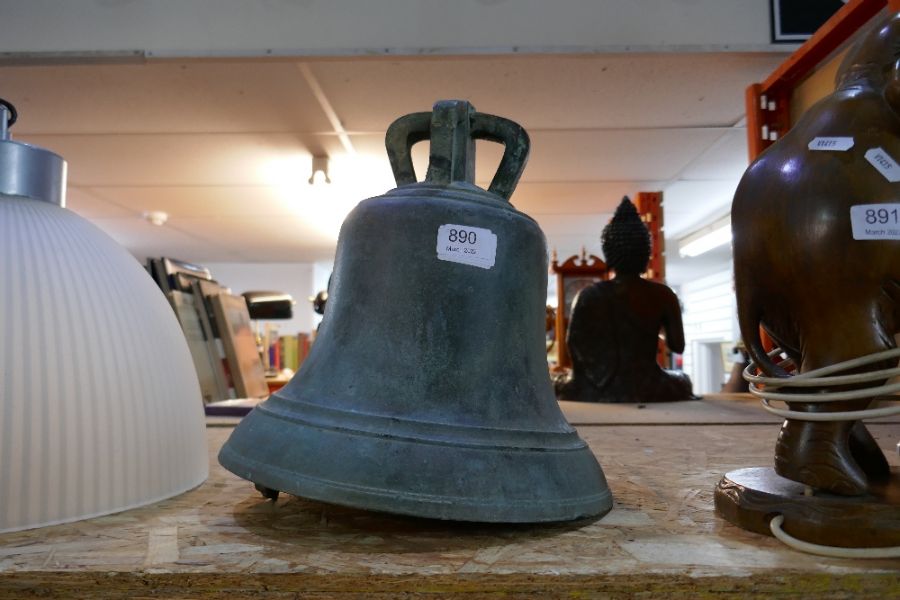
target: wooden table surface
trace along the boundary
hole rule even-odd
[[[645,406],[562,403],[564,411],[597,455],[615,497],[615,507],[606,517],[556,525],[486,525],[451,523],[374,513],[283,496],[277,503],[267,502],[247,483],[219,467],[215,455],[232,430],[228,419],[212,420],[208,432],[211,470],[208,482],[176,498],[111,516],[35,530],[0,535],[0,598],[54,597],[80,598],[147,597],[233,598],[240,597],[468,597],[681,597],[900,598],[900,560],[852,560],[823,558],[792,551],[774,539],[740,530],[714,515],[712,490],[723,473],[736,468],[771,465],[779,420],[763,412],[756,402],[741,396],[712,396],[700,401]],[[900,439],[900,421],[883,420],[869,425],[894,467],[900,466],[895,446]]]

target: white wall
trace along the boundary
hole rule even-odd
[[[739,51],[746,50],[769,50],[769,3],[764,0],[501,0],[27,0],[0,0],[0,52],[21,54],[99,51],[135,57],[333,55],[628,51],[662,49]]]
[[[309,333],[314,329],[313,312],[308,298],[314,294],[313,265],[309,263],[204,263],[214,277],[221,285],[229,287],[236,294],[254,290],[267,290],[283,292],[291,295],[295,301],[293,320],[271,321],[278,326],[279,333],[284,335],[302,332]]]
[[[698,350],[704,350],[703,343],[718,344],[723,342],[734,344],[739,338],[732,270],[729,269],[685,283],[680,288],[679,297],[684,308],[683,318],[686,344],[683,359],[683,370],[689,374],[694,385],[694,392],[698,394],[719,392],[722,381],[717,380],[727,375],[729,367],[723,363],[712,365],[701,357],[695,355]],[[715,374],[714,381],[705,381],[710,373]]]

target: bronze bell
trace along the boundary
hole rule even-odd
[[[360,203],[347,217],[340,232],[327,310],[310,354],[293,380],[246,416],[219,453],[221,465],[255,484],[266,496],[277,497],[277,491],[341,505],[431,518],[493,522],[534,522],[567,520],[606,513],[613,502],[601,468],[589,448],[564,418],[553,395],[545,357],[544,318],[547,283],[547,254],[544,236],[536,222],[508,203],[530,152],[528,135],[517,123],[478,112],[466,101],[441,101],[432,110],[400,117],[387,130],[386,145],[398,188]],[[487,192],[473,184],[476,138],[503,143],[506,151]],[[412,144],[430,138],[430,160],[426,180],[417,184],[411,158]]]

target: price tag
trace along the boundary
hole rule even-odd
[[[808,145],[809,150],[826,151],[844,151],[848,150],[854,145],[854,141],[853,137],[815,137]]]
[[[900,165],[883,149],[879,147],[870,149],[864,155],[867,161],[879,171],[888,181],[892,183],[900,181]]]
[[[900,240],[900,203],[884,203],[882,204],[873,204],[855,205],[851,207],[850,211],[853,239],[858,240]]]
[[[438,227],[436,250],[438,259],[453,262],[489,269],[494,266],[497,246],[497,236],[488,229],[463,225],[451,224],[445,224]]]

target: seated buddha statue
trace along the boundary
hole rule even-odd
[[[650,259],[650,235],[631,201],[626,196],[619,205],[612,220],[603,230],[601,240],[607,266],[616,273],[613,279],[596,283],[580,291],[573,304],[566,341],[573,365],[572,371],[555,382],[557,397],[566,400],[598,402],[637,403],[676,401],[693,399],[691,380],[684,373],[660,369],[656,360],[659,332],[663,330],[668,348],[677,354],[683,352],[685,342],[679,302],[674,292],[666,285],[642,279]]]

